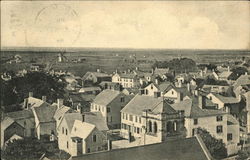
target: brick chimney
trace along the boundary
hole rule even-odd
[[[24,100],[23,107],[24,109],[28,109],[28,99],[26,97]]]
[[[82,122],[85,122],[85,116],[86,115],[82,114]]]

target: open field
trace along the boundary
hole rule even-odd
[[[250,60],[250,51],[244,50],[165,50],[141,49],[143,50],[135,49],[81,49],[83,50],[77,49],[72,49],[64,53],[64,55],[67,59],[67,61],[60,63],[57,62],[58,57],[58,53],[62,53],[62,52],[46,50],[47,51],[25,51],[21,50],[17,51],[1,51],[1,70],[6,70],[4,69],[13,70],[28,69],[31,63],[42,64],[52,64],[52,68],[56,70],[67,70],[75,74],[80,76],[84,75],[88,71],[94,71],[99,68],[106,72],[110,73],[115,71],[115,69],[133,69],[137,66],[142,69],[146,70],[150,70],[155,61],[163,61],[170,60],[174,58],[183,57],[191,58],[198,63],[213,63],[218,64],[233,61],[240,61],[243,56]],[[7,64],[6,61],[17,54],[22,57],[22,63],[17,63]],[[82,59],[82,62],[74,63],[78,59]]]

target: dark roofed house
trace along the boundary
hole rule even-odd
[[[185,139],[173,140],[169,140],[163,143],[160,143],[147,145],[135,147],[119,149],[115,149],[110,151],[106,151],[97,153],[87,154],[80,156],[71,157],[70,160],[98,160],[96,159],[108,160],[161,160],[211,160],[212,158],[206,147],[199,136]]]

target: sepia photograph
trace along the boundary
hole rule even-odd
[[[0,112],[1,148],[1,155],[0,159],[5,160],[250,160],[250,1],[133,1],[128,0],[120,1],[111,0],[103,1],[62,1],[58,0],[50,1],[11,1],[3,0],[1,4],[0,76],[1,106]]]

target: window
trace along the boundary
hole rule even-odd
[[[76,131],[77,129],[75,126],[74,130]]]
[[[88,147],[87,152],[90,153],[90,148],[89,149]]]
[[[210,96],[209,99],[212,100],[212,96]]]
[[[109,113],[111,111],[109,107],[107,109],[107,113]]]
[[[233,139],[232,134],[233,133],[229,133],[228,135],[227,133],[227,140],[230,141]]]
[[[139,123],[141,123],[141,117],[139,117]]]
[[[141,133],[140,132],[140,129],[138,127],[137,129],[137,134]]]
[[[151,85],[151,90],[153,90],[153,85]]]
[[[133,115],[129,115],[129,120],[132,121],[133,121]]]
[[[223,126],[219,125],[221,126],[217,126],[216,129],[217,133],[222,133],[223,131]]]
[[[172,91],[172,95],[174,95],[174,91]]]
[[[24,128],[26,125],[26,121],[24,121]]]
[[[149,121],[148,126],[149,130],[148,128],[148,132],[152,132],[152,123],[153,122]]]
[[[174,131],[177,131],[177,122],[175,122],[173,123],[174,127],[173,125]]]
[[[137,116],[135,116],[135,122],[137,122]]]
[[[146,91],[146,95],[148,95],[148,90],[146,88],[145,93]]]
[[[62,134],[64,134],[64,127],[62,127]]]
[[[93,135],[93,142],[96,142],[97,138],[96,135]]]
[[[158,127],[157,129],[157,124],[158,123],[154,122],[154,133],[157,133]]]
[[[128,120],[128,114],[124,114],[126,115],[126,120]]]
[[[134,127],[134,133],[136,133],[136,127]]]
[[[223,121],[223,117],[221,116],[217,116],[216,119],[218,121]]]
[[[67,148],[69,148],[68,140],[66,146],[67,144]]]
[[[65,132],[67,136],[67,133],[68,135],[67,128]]]
[[[198,123],[198,119],[194,119],[194,125],[197,125]]]
[[[110,116],[110,122],[112,122],[112,116]]]

